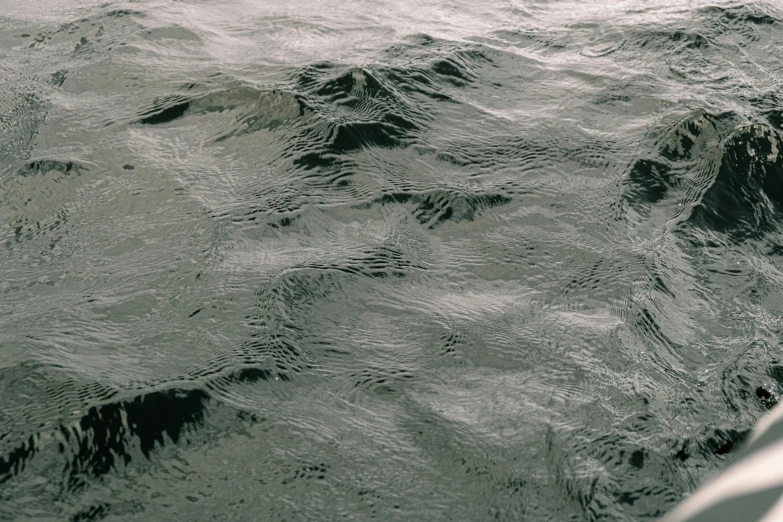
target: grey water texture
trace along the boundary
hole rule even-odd
[[[733,460],[756,422],[777,403],[783,386],[783,10],[779,3],[691,0],[414,0],[138,0],[0,0],[0,521],[232,521],[365,520],[654,521]]]

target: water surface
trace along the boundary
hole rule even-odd
[[[781,98],[783,11],[769,2],[503,1],[180,1],[0,0],[0,500],[0,518],[11,520],[424,520],[653,521],[730,460],[755,422],[777,401],[783,382],[780,336],[783,325],[783,106]]]

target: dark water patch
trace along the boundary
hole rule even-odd
[[[438,351],[436,354],[439,360],[449,365],[462,366],[470,365],[470,361],[467,355],[467,351],[475,344],[471,342],[471,336],[462,331],[455,331],[451,329],[447,329],[439,336]]]
[[[748,438],[751,432],[750,428],[745,430],[714,428],[707,428],[702,436],[682,439],[675,444],[672,453],[674,459],[684,462],[694,457],[703,460],[711,460],[731,454],[737,451]]]
[[[214,368],[199,377],[207,380],[207,385],[210,389],[223,390],[234,385],[256,385],[275,381],[289,382],[304,369],[308,367],[304,362],[299,366],[281,363],[280,353],[286,353],[292,357],[288,360],[304,360],[303,355],[292,345],[285,345],[285,341],[280,340],[282,336],[277,336],[278,343],[276,349],[270,350],[270,341],[258,333],[253,335],[240,347],[239,354],[247,366],[236,369],[231,369],[235,364],[226,368]],[[265,360],[268,364],[262,365],[253,362],[259,359]],[[254,326],[258,326],[258,322],[254,322]]]
[[[334,71],[336,64],[329,62],[318,62],[302,68],[298,73],[296,80],[298,91],[308,92],[314,89],[318,92],[320,83],[321,85],[325,76]]]
[[[303,70],[298,80],[299,88],[306,93],[306,98],[317,105],[324,102],[364,112],[375,110],[386,116],[394,118],[390,123],[409,131],[415,131],[419,123],[430,121],[430,116],[415,103],[417,94],[436,101],[444,101],[453,99],[444,90],[450,86],[464,86],[480,78],[479,69],[493,63],[486,52],[477,46],[467,48],[458,46],[454,43],[423,36],[430,43],[422,46],[414,36],[415,43],[403,43],[392,46],[384,53],[388,62],[368,67],[343,69],[332,63],[315,64]]]
[[[190,101],[180,96],[171,96],[165,98],[153,101],[152,108],[141,114],[142,118],[138,120],[138,123],[152,125],[169,123],[183,116],[190,106]]]
[[[783,389],[783,368],[778,361],[770,361],[773,363],[766,369],[766,377],[763,384],[756,387],[755,392],[756,397],[767,410],[774,408],[780,402]]]
[[[461,197],[446,191],[428,194],[420,200],[413,213],[421,224],[431,228],[448,220],[459,222],[463,220],[473,221],[476,216],[483,210],[509,203],[511,199],[502,195],[484,195]]]
[[[698,109],[670,128],[659,141],[659,150],[662,157],[671,162],[694,161],[702,155],[713,151],[718,141],[726,131],[729,124],[735,120],[733,113],[713,114]]]
[[[138,446],[144,456],[148,459],[156,446],[162,446],[170,442],[176,445],[187,429],[196,427],[203,422],[207,394],[197,390],[167,390],[140,396],[130,401],[91,408],[79,422],[79,431],[62,427],[60,431],[67,444],[75,445],[70,450],[63,446],[63,452],[73,451],[74,455],[69,468],[69,489],[82,486],[82,476],[96,477],[106,474],[119,465],[127,465],[133,460],[129,442]]]
[[[301,214],[296,214],[298,215],[282,217],[275,222],[268,223],[268,226],[275,228],[284,228],[292,226],[293,224],[301,218]]]
[[[70,379],[64,379],[50,368],[38,365],[25,364],[0,369],[0,389],[6,396],[10,396],[9,390],[13,390],[35,400],[28,404],[15,401],[6,401],[4,409],[0,413],[0,423],[3,427],[0,436],[0,457],[16,453],[36,454],[41,446],[41,441],[44,434],[56,431],[63,419],[69,418],[75,420],[79,410],[86,403],[112,402],[117,394],[116,390],[96,383],[89,385],[78,384]]]
[[[115,9],[105,12],[104,16],[108,18],[118,18],[131,17],[142,18],[147,15],[142,11],[126,9]]]
[[[783,111],[773,110],[769,110],[765,115],[770,125],[774,127],[775,129],[779,131],[783,130]]]
[[[332,170],[343,171],[344,166],[353,164],[353,163],[332,152],[319,151],[317,152],[306,152],[294,158],[293,163],[296,167],[300,167],[304,170]]]
[[[31,487],[35,490],[36,500],[32,507],[45,506],[60,517],[87,520],[91,517],[122,516],[143,512],[146,508],[141,498],[112,498],[112,502],[100,502],[92,496],[99,495],[106,481],[123,480],[137,472],[146,473],[156,469],[163,454],[171,455],[198,445],[214,442],[215,430],[224,435],[243,431],[246,427],[266,420],[255,414],[225,407],[211,399],[207,393],[199,389],[174,388],[151,392],[119,400],[111,400],[89,407],[83,405],[95,402],[96,396],[89,390],[81,388],[80,398],[76,404],[61,396],[50,396],[54,408],[45,418],[33,414],[25,429],[39,429],[34,434],[22,437],[13,432],[0,435],[0,502],[13,502],[15,490]],[[260,374],[250,368],[235,377],[249,383],[258,383]],[[81,407],[76,412],[62,411],[60,424],[51,424],[51,413],[58,408],[66,408]],[[46,476],[46,487],[37,489],[38,477]],[[219,420],[211,419],[214,414]]]
[[[70,519],[72,522],[81,521],[96,521],[103,520],[109,516],[122,517],[127,517],[143,513],[145,510],[141,502],[132,500],[128,501],[111,503],[105,502],[95,502],[75,513]]]
[[[478,79],[478,75],[472,69],[469,59],[480,59],[488,61],[484,55],[475,50],[471,55],[462,55],[456,52],[453,57],[438,59],[435,60],[430,69],[437,77],[457,87],[466,87]]]
[[[306,481],[317,480],[319,481],[327,479],[328,470],[332,467],[328,464],[324,463],[311,464],[305,462],[301,467],[297,469],[290,475],[281,480],[281,485],[291,485],[297,481]]]
[[[750,342],[741,352],[726,363],[721,376],[722,399],[728,409],[738,415],[747,415],[755,418],[765,411],[767,404],[771,404],[781,389],[781,383],[770,377],[772,368],[776,366],[775,359],[771,360],[767,354],[769,349],[763,342]]]
[[[51,75],[50,81],[53,86],[58,87],[62,87],[66,80],[68,76],[68,72],[65,70],[59,70]]]
[[[624,182],[624,197],[634,210],[644,212],[652,206],[672,197],[684,198],[689,187],[699,186],[703,178],[710,176],[709,170],[719,153],[720,140],[730,131],[730,127],[736,117],[730,113],[714,115],[699,109],[673,125],[648,137],[651,142],[652,152],[645,153],[632,162]]]
[[[369,147],[375,147],[392,148],[405,146],[406,133],[415,128],[415,124],[402,117],[390,115],[381,116],[381,121],[373,122],[359,122],[343,123],[336,125],[331,136],[331,142],[328,149],[331,153],[342,154],[354,152]]]
[[[648,307],[644,307],[636,312],[632,319],[633,329],[637,331],[640,338],[648,341],[655,345],[660,346],[669,351],[676,353],[680,352],[682,347],[676,342],[671,339],[663,329],[655,311]]]
[[[273,374],[270,370],[257,368],[244,368],[232,374],[231,379],[238,382],[255,383],[263,381],[269,381],[273,379]]]
[[[748,27],[763,26],[773,26],[781,23],[781,19],[769,13],[764,11],[765,5],[761,3],[751,3],[746,5],[724,6],[708,6],[700,9],[696,12],[711,21],[718,27],[724,30],[746,33]]]
[[[406,93],[423,95],[427,98],[438,101],[453,101],[453,97],[448,92],[452,87],[464,88],[488,81],[481,74],[487,67],[497,68],[492,56],[500,51],[478,44],[459,44],[445,40],[433,38],[427,35],[410,36],[405,42],[390,47],[385,54],[393,65],[383,68],[384,73],[396,80],[395,85]],[[402,62],[405,66],[396,66]]]
[[[69,461],[65,467],[64,486],[69,490],[79,489],[85,485],[85,478],[95,478],[106,474],[120,466],[131,464],[135,447],[148,459],[155,448],[171,442],[177,444],[186,431],[198,426],[204,419],[205,405],[208,399],[206,393],[196,390],[181,390],[173,389],[142,395],[133,399],[90,408],[84,416],[73,425],[63,425],[58,428],[59,450]],[[21,473],[39,450],[43,434],[39,433],[32,436],[23,444],[0,458],[0,483],[4,483]]]
[[[742,96],[742,101],[750,105],[759,118],[764,120],[777,131],[780,131],[783,126],[783,96],[776,90],[763,91],[765,92],[756,93],[746,96]]]
[[[73,161],[66,161],[50,159],[39,159],[28,163],[18,172],[22,176],[45,175],[50,175],[53,173],[63,175],[79,175],[87,170],[86,166]]]
[[[79,41],[76,45],[73,52],[76,56],[80,53],[86,54],[88,52],[92,50],[92,45],[86,36],[82,36]]]
[[[389,81],[381,68],[376,67],[370,68],[346,67],[333,64],[319,64],[302,69],[297,79],[300,103],[314,111],[328,115],[341,114],[334,109],[343,109],[356,114],[399,117],[400,113],[413,105],[405,99],[404,94],[393,81]]]
[[[388,148],[403,147],[420,131],[420,122],[428,120],[425,116],[414,109],[410,101],[380,72],[367,69],[350,68],[335,73],[336,66],[323,64],[304,70],[299,79],[300,88],[304,91],[299,101],[329,124],[329,133],[326,137],[324,155],[337,155],[353,152],[372,146]]]
[[[368,208],[374,205],[386,205],[399,204],[408,207],[415,218],[423,225],[428,228],[433,228],[442,223],[448,221],[458,222],[463,221],[473,221],[485,210],[511,203],[511,198],[502,194],[465,194],[452,191],[432,191],[425,193],[408,193],[402,192],[388,193],[358,208]]]
[[[756,388],[755,393],[756,397],[761,401],[764,407],[768,410],[770,410],[776,406],[780,401],[780,395],[771,390],[764,386],[760,386]]]
[[[648,158],[642,158],[635,161],[629,173],[628,180],[628,188],[625,197],[635,204],[650,205],[657,203],[666,198],[670,190],[679,186],[681,179],[667,163]]]
[[[36,452],[36,436],[30,436],[24,443],[2,457],[0,457],[0,485],[6,482],[11,478],[23,472],[29,460],[33,458]]]
[[[735,242],[749,238],[759,238],[777,226],[783,204],[783,159],[780,153],[782,145],[778,132],[769,127],[756,124],[739,128],[723,142],[719,169],[713,182],[694,209],[689,220],[693,225],[730,236]]]
[[[100,503],[85,508],[74,515],[70,518],[71,522],[96,522],[103,519],[112,514],[112,507],[110,504]]]
[[[674,286],[670,288],[670,285],[665,282],[663,276],[659,274],[657,274],[652,277],[653,286],[653,290],[661,293],[672,299],[676,299],[677,297],[673,290]]]

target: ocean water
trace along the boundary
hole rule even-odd
[[[178,1],[0,0],[0,519],[37,521],[422,520],[647,521],[660,517],[732,459],[756,421],[776,402],[783,386],[783,134],[783,8],[772,2],[625,0]]]

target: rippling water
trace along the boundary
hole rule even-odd
[[[783,321],[783,57],[783,11],[771,3],[553,0],[461,1],[176,1],[0,0],[0,519],[39,520],[653,520],[727,463],[783,387],[783,363],[779,343]]]

